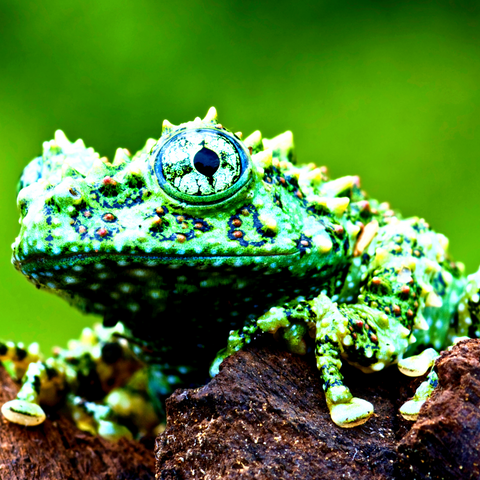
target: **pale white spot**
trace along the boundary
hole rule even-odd
[[[131,275],[139,277],[144,277],[149,274],[148,273],[146,270],[140,269],[134,269],[129,272],[130,274]]]
[[[64,279],[65,282],[69,284],[77,283],[78,279],[75,277],[69,276],[65,276]]]
[[[120,284],[119,287],[120,290],[125,293],[129,293],[133,290],[133,286],[130,284]]]
[[[73,265],[73,270],[77,271],[78,272],[82,271],[83,270],[83,266],[79,265],[75,265],[74,267]]]

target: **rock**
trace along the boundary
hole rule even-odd
[[[461,341],[451,350],[443,353],[437,364],[440,388],[435,391],[431,399],[424,406],[417,421],[399,444],[400,459],[406,478],[425,479],[480,479],[480,339]]]
[[[403,420],[398,413],[398,407],[412,392],[407,388],[411,380],[401,375],[395,367],[384,372],[367,375],[354,368],[344,367],[346,380],[354,395],[366,399],[374,404],[376,414],[363,426],[351,429],[342,429],[333,424],[329,416],[314,359],[310,357],[301,357],[273,348],[249,347],[224,361],[219,374],[206,386],[193,390],[177,390],[167,401],[167,430],[157,438],[156,453],[156,473],[158,479],[252,479],[395,479],[397,474],[397,440],[411,424]]]
[[[22,480],[26,479],[45,480],[81,479],[96,480],[153,480],[154,454],[138,442],[123,440],[115,444],[78,430],[73,422],[64,416],[51,412],[44,423],[37,427],[28,428],[8,422],[0,415],[0,479],[5,480]],[[8,375],[0,363],[0,405],[15,397],[18,387]]]

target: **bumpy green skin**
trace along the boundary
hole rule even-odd
[[[215,354],[228,337],[228,347],[219,353],[210,370],[215,375],[222,360],[260,334],[272,333],[292,351],[301,354],[314,348],[330,411],[336,424],[346,427],[364,423],[374,411],[370,404],[352,397],[339,372],[344,359],[368,374],[397,362],[431,344],[437,351],[462,336],[478,336],[480,275],[464,278],[461,266],[448,259],[446,237],[436,233],[420,218],[402,219],[385,204],[367,198],[354,175],[328,181],[325,168],[295,164],[292,135],[289,131],[269,141],[256,132],[243,141],[218,123],[213,108],[203,120],[199,118],[176,127],[166,122],[160,140],[149,140],[143,149],[131,157],[126,150],[118,149],[112,164],[79,141],[71,144],[61,132],[44,145],[44,153],[25,168],[18,197],[21,230],[13,246],[13,264],[37,287],[54,292],[85,312],[102,315],[105,327],[123,323],[122,335],[143,363],[151,366],[149,390],[154,402],[170,393],[169,383],[191,385],[202,383]],[[412,374],[422,374],[433,363],[414,357]]]

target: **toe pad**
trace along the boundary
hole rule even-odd
[[[330,412],[332,420],[335,424],[343,428],[352,428],[363,424],[373,415],[374,409],[372,404],[365,400],[359,398],[353,397],[349,402],[330,405]]]
[[[11,422],[26,426],[35,426],[44,422],[46,415],[40,406],[36,404],[22,400],[15,399],[6,403],[2,406],[1,411],[5,418]]]

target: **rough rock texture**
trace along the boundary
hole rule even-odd
[[[377,414],[363,426],[348,430],[338,428],[330,420],[313,359],[289,354],[271,347],[256,346],[240,352],[226,360],[219,375],[204,387],[194,390],[178,390],[168,401],[168,429],[157,439],[156,454],[158,479],[244,479],[401,479],[480,479],[480,340],[470,340],[459,344],[437,362],[441,386],[422,410],[419,420],[412,426],[398,415],[398,407],[409,397],[420,380],[412,380],[398,373],[395,367],[377,374],[365,375],[354,369],[345,368],[346,381],[355,395],[372,401]],[[67,418],[51,413],[43,426],[29,429],[0,420],[0,476],[1,480],[40,479],[153,479],[153,454],[138,443],[125,440],[115,444],[79,431]],[[0,366],[0,404],[14,397],[17,387]]]
[[[444,352],[437,362],[440,389],[436,390],[432,398],[425,405],[416,423],[399,444],[400,459],[406,473],[405,478],[426,479],[480,479],[480,339],[459,342],[450,352]]]
[[[94,437],[78,430],[70,420],[59,415],[52,414],[42,426],[29,428],[9,423],[0,414],[0,479],[5,480],[23,480],[27,479],[44,480],[80,479],[97,480],[142,480],[153,479],[154,459],[153,453],[137,442],[123,440],[115,444],[98,437]],[[0,365],[0,405],[14,398],[18,388]]]
[[[238,479],[322,479],[397,479],[397,439],[411,425],[398,415],[398,398],[405,400],[411,391],[400,393],[412,381],[401,375],[395,367],[379,374],[365,375],[354,369],[347,369],[346,379],[354,394],[374,403],[376,414],[366,425],[352,429],[342,429],[331,423],[313,358],[305,358],[268,348],[251,347],[227,359],[223,364],[220,374],[204,387],[194,390],[178,390],[167,401],[168,420],[167,429],[156,441],[157,477],[163,479]]]

